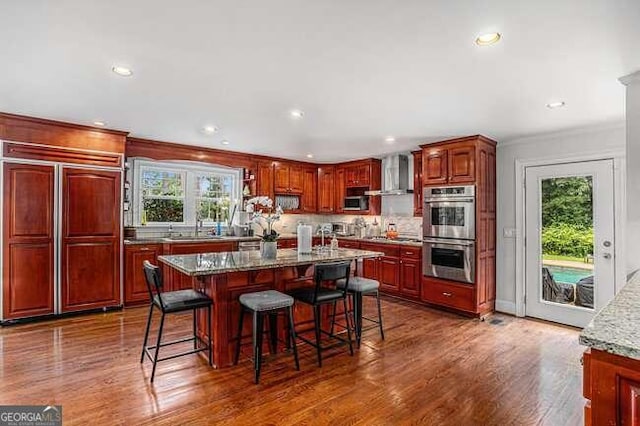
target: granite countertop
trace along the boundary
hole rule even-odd
[[[337,236],[338,240],[345,240],[361,242],[367,243],[405,245],[418,247],[422,247],[422,241],[418,239],[403,239],[405,238],[397,239],[375,238],[360,238],[353,236]],[[284,239],[293,239],[297,238],[297,234],[281,234],[279,238]],[[332,237],[325,237],[325,244],[329,245]],[[318,235],[314,235],[314,237],[319,237]]]
[[[297,249],[278,249],[276,259],[263,259],[257,250],[252,251],[234,252],[210,253],[179,255],[167,255],[158,257],[159,261],[172,267],[189,276],[198,276],[264,269],[268,269],[301,265],[334,261],[379,257],[385,255],[379,252],[340,248],[336,250],[327,250],[321,253],[314,250],[312,254],[306,255],[298,254]]]
[[[179,243],[210,243],[232,241],[260,241],[260,237],[255,236],[249,237],[229,236],[199,237],[201,238],[185,237],[184,238],[176,236],[177,237],[154,237],[131,239],[124,239],[124,245],[147,244]]]
[[[580,344],[599,350],[625,357],[640,360],[640,273],[636,273],[610,303],[604,307],[582,331],[579,338]]]

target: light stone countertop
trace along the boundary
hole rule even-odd
[[[579,338],[580,344],[613,354],[634,359],[640,360],[640,273],[636,273],[610,303],[604,307],[582,331]]]
[[[297,249],[278,249],[276,259],[263,259],[259,251],[228,252],[216,253],[207,253],[180,255],[165,255],[157,257],[159,261],[172,267],[189,276],[202,276],[234,272],[276,268],[336,261],[380,257],[385,254],[379,252],[340,248],[336,250],[327,250],[321,253],[315,250],[310,254],[298,254]]]

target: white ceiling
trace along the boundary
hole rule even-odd
[[[445,137],[481,133],[501,141],[532,134],[624,119],[624,90],[617,78],[640,69],[640,0],[437,1],[359,0],[236,0],[232,1],[102,0],[0,1],[0,111],[30,115],[87,124],[99,119],[107,122],[107,127],[130,131],[133,136],[303,159],[311,152],[319,162],[380,155],[386,152],[413,149],[419,144]],[[475,46],[477,34],[492,31],[502,32],[502,42],[489,48]],[[114,64],[130,65],[135,75],[125,79],[110,72]],[[199,129],[210,122],[220,127],[220,132],[209,138]],[[303,120],[293,121],[287,113],[294,107],[306,112]],[[551,111],[544,104],[563,99],[567,107]],[[383,142],[389,134],[398,138],[394,145]],[[227,139],[232,143],[222,147],[220,140]]]

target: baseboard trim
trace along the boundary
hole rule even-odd
[[[495,303],[495,311],[505,313],[509,314],[514,315],[516,314],[516,306],[515,302],[504,300],[496,300]]]

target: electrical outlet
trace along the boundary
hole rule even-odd
[[[517,230],[514,228],[504,228],[503,231],[503,236],[506,238],[515,238],[517,235]]]

